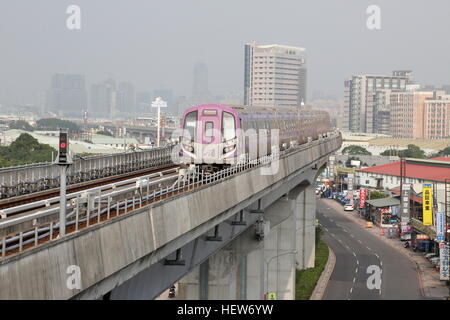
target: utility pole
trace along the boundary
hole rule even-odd
[[[163,107],[163,108],[167,107],[167,103],[164,101],[163,101],[161,97],[157,97],[152,103],[151,106],[155,108],[157,108],[157,147],[160,147],[160,138],[161,120],[161,112],[160,108]]]
[[[67,129],[60,129],[59,142],[59,151],[58,156],[56,160],[56,164],[60,167],[60,203],[59,226],[59,233],[60,237],[65,236],[66,226],[66,208],[67,204],[66,195],[66,175],[68,167],[72,164],[72,160],[69,154],[69,138]]]
[[[397,216],[398,222],[398,230],[400,237],[401,235],[401,229],[403,213],[404,206],[403,205],[403,186],[404,180],[406,173],[406,160],[402,157],[400,157],[400,216]]]

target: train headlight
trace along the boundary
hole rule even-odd
[[[232,146],[236,145],[236,138],[226,141],[225,142],[225,146]]]
[[[229,146],[224,148],[223,151],[225,153],[226,153],[230,152],[234,150],[235,146],[233,145],[234,146]]]
[[[186,140],[183,140],[182,145],[183,149],[184,149],[189,152],[193,152],[194,150],[193,146],[190,144],[192,143]]]

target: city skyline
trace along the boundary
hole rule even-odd
[[[449,26],[446,19],[440,19],[450,8],[450,3],[441,3],[429,6],[417,1],[380,2],[382,21],[381,30],[369,30],[366,26],[368,1],[359,1],[345,7],[331,1],[320,4],[302,1],[277,4],[270,2],[258,2],[258,16],[253,12],[255,2],[229,2],[225,5],[201,1],[194,3],[178,3],[175,10],[168,10],[167,4],[129,3],[108,3],[108,10],[104,11],[106,2],[92,2],[81,0],[76,3],[81,7],[82,17],[81,30],[67,30],[66,25],[68,1],[53,3],[43,0],[39,4],[19,2],[0,5],[1,19],[0,37],[4,48],[0,54],[0,61],[5,62],[0,80],[0,101],[23,104],[36,102],[45,90],[48,77],[55,73],[73,73],[86,75],[88,86],[103,80],[111,72],[115,78],[127,79],[135,85],[137,92],[170,87],[177,95],[186,96],[192,91],[191,75],[193,63],[204,61],[208,66],[210,84],[209,90],[217,94],[242,91],[243,44],[252,41],[260,43],[279,43],[306,48],[308,53],[308,96],[317,91],[342,98],[341,82],[350,74],[369,73],[386,73],[394,69],[413,69],[417,80],[423,83],[439,85],[448,83],[447,76],[450,66],[445,56],[446,43],[433,40],[442,37]],[[133,16],[125,26],[116,21]],[[421,40],[420,45],[410,40],[411,36]],[[390,48],[388,61],[385,48]],[[408,9],[408,15],[404,14],[405,5]],[[191,23],[201,17],[201,22]]]

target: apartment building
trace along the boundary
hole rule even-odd
[[[245,63],[244,86],[244,103],[249,106],[267,106],[290,107],[299,107],[302,103],[306,103],[306,66],[305,49],[303,48],[281,45],[259,45],[252,43],[245,45]]]
[[[378,112],[386,112],[386,97],[387,90],[398,91],[404,91],[410,80],[411,71],[394,71],[392,76],[374,75],[355,75],[344,81],[344,99],[343,130],[350,132],[373,133],[379,133]]]

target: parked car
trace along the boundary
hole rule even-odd
[[[354,205],[352,204],[346,204],[344,207],[344,211],[353,211],[354,209]]]
[[[430,259],[431,264],[434,266],[438,266],[440,263],[439,264],[440,260],[440,257],[434,257]]]

